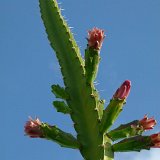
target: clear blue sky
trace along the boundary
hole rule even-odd
[[[7,160],[55,160],[59,159],[64,160],[83,160],[78,151],[67,149],[63,149],[55,143],[39,139],[30,139],[24,135],[23,127],[29,115],[33,117],[37,116],[44,122],[57,125],[64,130],[75,134],[72,123],[69,117],[56,112],[52,105],[52,101],[55,99],[50,90],[51,84],[63,84],[58,64],[55,56],[48,42],[40,16],[38,4],[38,0],[0,0],[0,109],[1,107],[0,116],[1,125],[0,140],[0,159]],[[81,0],[77,1],[73,0],[59,0],[65,10],[63,13],[68,20],[70,26],[74,27],[73,31],[76,39],[81,48],[82,54],[86,46],[86,40],[87,30],[95,26],[99,27],[105,30],[106,37],[101,52],[101,62],[97,82],[99,83],[98,88],[102,97],[109,101],[117,87],[126,79],[132,80],[132,90],[122,113],[114,126],[136,119],[140,119],[147,113],[156,118],[158,123],[154,130],[147,134],[160,131],[160,32],[160,0]],[[124,153],[116,154],[116,160],[128,159],[137,160],[143,159],[148,160],[157,160],[160,154],[160,150],[156,149],[153,151],[144,151],[138,154],[132,153]]]

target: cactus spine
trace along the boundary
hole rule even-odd
[[[125,81],[112,97],[108,106],[104,110],[104,100],[101,100],[99,95],[94,85],[94,81],[97,75],[100,58],[100,51],[104,37],[104,31],[97,28],[95,28],[89,32],[88,44],[85,53],[85,58],[83,59],[80,53],[80,51],[69,28],[62,15],[56,0],[39,0],[39,3],[41,15],[51,46],[55,52],[60,65],[65,87],[61,87],[58,85],[52,85],[52,91],[56,98],[63,99],[60,101],[54,101],[53,104],[57,110],[57,111],[65,114],[69,114],[74,124],[74,127],[77,133],[77,139],[69,133],[65,132],[55,126],[48,125],[47,123],[41,123],[39,119],[27,121],[25,128],[25,132],[31,137],[39,137],[54,141],[64,147],[79,149],[82,155],[85,160],[114,160],[114,152],[118,151],[122,152],[127,151],[139,151],[142,149],[148,149],[154,145],[150,137],[151,136],[140,136],[144,130],[138,120],[121,126],[116,129],[109,131],[110,128],[122,110],[130,90],[130,81]],[[123,138],[124,140],[114,144],[112,142]],[[141,122],[144,124],[147,117]],[[154,126],[156,122],[152,122],[152,126]],[[138,140],[144,141],[139,143]]]

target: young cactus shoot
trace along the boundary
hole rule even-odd
[[[39,118],[34,119],[30,118],[25,124],[24,129],[26,135],[32,138],[40,138],[53,141],[59,144],[60,146],[79,150],[84,160],[114,160],[114,153],[117,152],[141,151],[143,149],[160,148],[160,133],[156,133],[148,136],[141,135],[146,131],[152,129],[156,124],[156,120],[153,118],[148,118],[146,114],[142,120],[135,120],[126,124],[122,124],[117,128],[110,130],[111,127],[114,123],[123,109],[123,107],[126,103],[126,100],[129,95],[131,88],[131,81],[126,79],[113,95],[108,106],[104,106],[105,101],[101,99],[99,93],[94,84],[98,71],[100,60],[100,52],[105,37],[104,30],[95,27],[89,30],[88,33],[87,41],[84,58],[82,58],[80,51],[71,31],[63,17],[60,9],[56,0],[39,0],[40,11],[49,42],[55,53],[59,63],[64,82],[64,88],[57,84],[51,85],[51,90],[57,99],[53,104],[57,111],[69,115],[73,122],[75,130],[77,134],[76,137],[71,134],[61,130],[56,126],[41,122]]]

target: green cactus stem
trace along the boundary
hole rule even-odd
[[[100,61],[99,50],[97,50],[93,48],[89,47],[87,47],[87,49],[85,51],[85,62],[86,78],[87,84],[92,85],[93,85],[93,83],[97,75],[99,63]]]
[[[110,138],[104,135],[103,140],[104,141],[103,144],[105,149],[104,152],[104,160],[113,160],[114,158],[114,152],[112,148],[112,142]]]
[[[102,119],[104,108],[105,100],[99,100],[98,106],[98,110],[100,121]]]
[[[118,152],[139,151],[143,149],[150,149],[150,147],[160,148],[160,133],[154,134],[150,136],[141,136],[143,131],[151,129],[155,126],[156,122],[153,118],[149,118],[146,116],[141,120],[136,120],[127,124],[120,125],[119,127],[110,131],[109,130],[116,120],[122,110],[128,96],[130,92],[131,84],[129,80],[124,81],[122,85],[116,91],[106,109],[104,109],[105,101],[100,99],[99,93],[94,85],[98,70],[100,59],[100,51],[105,36],[103,30],[95,27],[88,32],[88,43],[85,52],[85,58],[83,59],[80,53],[80,49],[78,47],[70,30],[61,13],[61,9],[59,9],[58,4],[56,0],[39,0],[39,3],[41,15],[51,47],[52,47],[57,57],[61,70],[64,82],[64,87],[60,87],[59,85],[52,85],[52,92],[58,100],[54,101],[53,104],[57,111],[65,114],[69,114],[74,124],[75,131],[78,133],[76,138],[71,134],[63,131],[55,126],[48,125],[47,123],[42,123],[37,117],[34,121],[31,117],[25,126],[25,134],[32,138],[41,138],[54,141],[63,147],[78,149],[85,160],[114,160],[114,152]],[[120,142],[113,144],[112,142],[124,138]]]
[[[148,136],[140,136],[142,135],[134,137],[126,139],[125,139],[113,145],[113,148],[114,152],[123,152],[136,151],[140,152],[143,149],[149,150],[151,146],[151,138]]]
[[[116,99],[112,99],[107,107],[104,111],[101,123],[100,130],[102,133],[106,133],[108,130],[113,124],[122,110],[123,109],[123,105],[126,103],[125,100]]]
[[[49,126],[48,124],[44,123],[42,123],[41,128],[43,132],[45,139],[51,140],[56,142],[57,143],[62,147],[72,148],[74,149],[78,149],[80,146],[78,142],[71,134],[64,132],[55,126]]]
[[[139,123],[139,121],[137,120],[135,120],[129,123],[120,125],[119,127],[108,132],[107,134],[112,140],[113,141],[118,140],[124,138],[128,138],[133,136],[140,135],[142,134],[144,130],[142,128],[138,127]]]
[[[53,49],[54,49],[60,64],[66,90],[70,98],[67,100],[67,104],[71,107],[72,111],[71,117],[74,123],[75,130],[77,131],[77,138],[81,146],[80,150],[84,158],[89,160],[93,159],[98,160],[103,159],[103,153],[104,149],[101,147],[103,140],[103,136],[99,132],[99,124],[98,117],[97,104],[95,96],[93,92],[94,88],[90,86],[86,85],[86,80],[85,76],[83,60],[80,54],[79,50],[73,37],[68,27],[61,14],[57,4],[56,0],[40,0],[40,7],[41,13],[49,40]],[[89,112],[89,117],[88,115]]]

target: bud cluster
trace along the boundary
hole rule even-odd
[[[143,130],[148,130],[153,129],[153,128],[156,124],[157,123],[155,119],[152,117],[153,118],[148,118],[146,114],[144,117],[144,118],[139,121],[139,125],[141,126]]]
[[[27,135],[31,137],[32,138],[43,138],[43,133],[41,129],[42,122],[37,118],[34,120],[30,117],[28,121],[26,123],[24,127],[25,128],[24,131],[26,134]]]
[[[100,50],[101,49],[104,38],[105,38],[104,31],[95,27],[96,28],[92,28],[94,29],[88,31],[88,39],[87,37],[88,42],[88,46],[93,48],[97,50]]]

